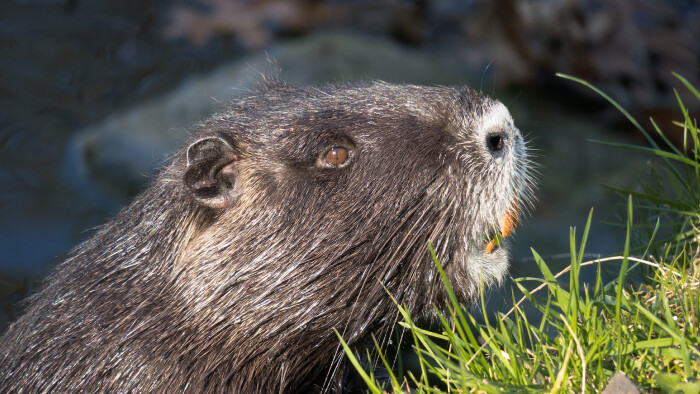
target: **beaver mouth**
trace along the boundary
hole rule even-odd
[[[489,237],[489,241],[485,248],[485,253],[490,254],[498,249],[504,237],[511,235],[517,226],[518,212],[518,205],[516,199],[509,210],[504,215],[501,221],[500,232],[496,231]]]

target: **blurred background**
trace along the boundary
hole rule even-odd
[[[680,144],[681,132],[670,123],[680,118],[674,88],[685,98],[688,93],[670,73],[675,70],[697,86],[700,74],[700,6],[697,0],[460,0],[386,0],[382,1],[304,0],[4,0],[0,2],[0,331],[17,315],[16,306],[65,255],[134,197],[197,123],[233,97],[249,94],[263,75],[277,74],[293,86],[374,78],[399,83],[468,85],[505,102],[530,143],[541,172],[536,212],[522,223],[514,240],[512,276],[535,275],[530,246],[564,267],[568,262],[569,226],[582,228],[591,206],[596,209],[588,250],[592,254],[609,254],[621,250],[624,231],[605,222],[617,222],[617,196],[600,186],[632,187],[648,166],[644,158],[590,142],[589,139],[645,143],[640,135],[614,108],[588,89],[554,76],[556,71],[584,78],[610,94],[648,127],[650,115]]]

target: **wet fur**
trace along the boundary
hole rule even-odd
[[[142,195],[73,252],[31,301],[27,310],[0,339],[0,389],[4,392],[72,391],[101,392],[231,392],[250,393],[340,391],[343,381],[338,363],[342,359],[334,329],[352,346],[361,346],[370,334],[392,327],[398,314],[382,285],[416,315],[427,314],[445,298],[441,280],[427,250],[430,241],[462,301],[473,298],[480,279],[489,284],[501,280],[508,266],[505,246],[490,255],[483,248],[515,201],[526,205],[531,186],[524,144],[508,117],[485,121],[499,103],[466,88],[421,87],[366,83],[297,89],[275,82],[206,121]],[[203,162],[219,159],[220,150],[230,155],[227,181],[207,188],[197,181],[208,174],[190,169],[195,161],[192,145],[212,136],[224,142],[201,146]],[[483,143],[487,133],[500,127],[512,130],[510,150],[499,165]],[[318,155],[336,144],[352,148],[351,163],[343,169],[318,167]]]

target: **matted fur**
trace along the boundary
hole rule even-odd
[[[384,287],[415,315],[429,314],[434,304],[443,304],[446,294],[427,247],[431,241],[459,297],[466,302],[474,297],[480,280],[493,283],[503,278],[508,264],[505,244],[489,255],[484,247],[500,229],[505,212],[529,203],[531,187],[525,143],[504,106],[467,88],[403,86],[377,82],[300,88],[272,82],[252,96],[235,102],[200,126],[191,139],[143,193],[85,243],[76,248],[0,340],[0,392],[208,392],[269,393],[343,390],[338,363],[342,358],[334,328],[352,347],[394,325],[398,313]],[[224,189],[209,188],[197,196],[191,191],[206,174],[204,170],[187,173],[201,150],[213,161],[224,151],[232,159]],[[319,156],[336,145],[351,149],[350,164],[339,169],[319,166]],[[503,137],[504,147],[494,153],[485,140],[495,133]],[[209,146],[196,144],[206,138],[218,138]]]

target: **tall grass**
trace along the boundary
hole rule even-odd
[[[396,303],[403,318],[401,326],[409,332],[420,364],[419,370],[406,372],[403,380],[391,372],[389,384],[379,382],[361,366],[352,350],[344,344],[347,357],[355,364],[372,392],[405,392],[410,388],[420,393],[465,392],[598,392],[605,388],[613,375],[620,370],[641,389],[691,393],[700,393],[700,290],[698,277],[700,229],[700,147],[698,126],[676,93],[683,120],[674,124],[683,131],[682,147],[673,145],[652,119],[653,134],[649,133],[619,104],[587,82],[570,76],[559,75],[593,89],[621,111],[647,139],[650,147],[603,143],[618,148],[644,152],[657,159],[652,168],[652,177],[632,190],[612,189],[624,196],[627,236],[620,255],[584,262],[586,242],[593,214],[592,209],[580,238],[575,227],[570,232],[571,265],[557,274],[552,273],[540,255],[533,248],[532,253],[542,276],[515,279],[512,294],[513,308],[499,314],[495,320],[484,313],[480,320],[464,310],[457,300],[438,260],[432,257],[442,276],[451,302],[443,309],[446,313],[434,310],[442,326],[438,333],[418,327],[407,309]],[[591,283],[580,282],[580,274],[583,267],[597,270],[596,280]],[[676,74],[680,82],[700,101],[700,93],[684,79]],[[380,351],[374,361],[390,370],[391,366]],[[535,308],[540,315],[536,321],[523,311],[526,306]],[[618,271],[608,280],[605,272]],[[486,309],[481,295],[482,311]]]

